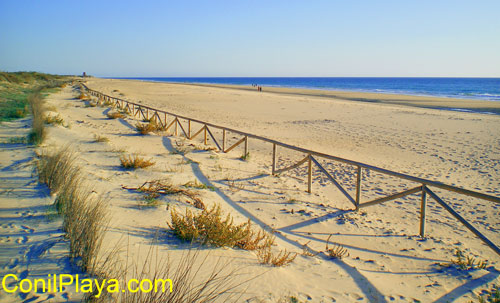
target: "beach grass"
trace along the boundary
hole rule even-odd
[[[146,168],[151,166],[155,164],[151,159],[146,159],[138,155],[121,155],[120,158],[120,166],[126,169],[131,169]]]
[[[99,135],[94,135],[94,142],[108,142],[110,141],[108,137],[103,136]]]
[[[64,119],[59,115],[47,115],[44,120],[46,124],[53,125],[64,125]]]
[[[17,72],[13,73],[5,72],[0,72],[0,122],[5,121],[9,121],[27,116],[30,112],[29,107],[30,103],[28,99],[30,95],[44,88],[44,93],[49,93],[57,87],[61,87],[67,79],[62,76],[51,75],[32,72]],[[39,97],[43,98],[43,94]]]
[[[27,99],[30,105],[32,116],[32,128],[28,136],[28,142],[35,145],[42,143],[46,136],[45,123],[45,109],[43,105],[43,100],[41,96],[40,92],[36,92],[29,95]]]
[[[341,245],[340,244],[332,243],[332,247],[329,247],[329,242],[332,235],[329,235],[329,236],[326,242],[326,247],[325,249],[327,256],[333,259],[341,259],[345,256],[349,256],[349,254],[346,248],[345,248]]]
[[[108,112],[107,115],[108,118],[111,119],[122,119],[126,117],[126,115],[122,113],[118,112]]]
[[[107,215],[106,206],[107,200],[104,196],[95,194],[93,190],[86,185],[81,175],[81,170],[77,163],[76,154],[66,145],[58,150],[43,151],[37,162],[37,170],[39,177],[39,182],[47,185],[51,192],[57,194],[54,204],[58,213],[63,216],[63,228],[70,243],[70,256],[77,266],[83,270],[93,275],[99,271],[99,252],[106,229],[106,219]]]
[[[117,302],[134,303],[138,302],[147,303],[164,302],[168,303],[185,302],[201,303],[218,301],[229,302],[237,302],[243,293],[242,287],[257,276],[245,272],[242,268],[233,268],[228,261],[218,257],[214,264],[208,262],[212,255],[196,247],[186,249],[180,256],[174,257],[170,254],[165,258],[160,258],[157,243],[151,243],[143,262],[138,263],[122,271],[122,277],[132,276],[140,281],[147,279],[155,282],[161,280],[165,283],[159,283],[157,288],[163,291],[140,292],[121,292],[115,298]],[[127,285],[123,285],[124,290]]]
[[[137,123],[135,126],[137,131],[141,134],[144,135],[148,134],[152,132],[158,132],[166,130],[164,129],[166,128],[158,124],[153,121],[149,120],[149,122],[145,124],[141,123]]]
[[[76,184],[80,183],[80,169],[76,164],[76,155],[68,145],[57,150],[42,150],[41,154],[37,162],[36,166],[40,183],[46,184],[51,191],[52,192],[59,192],[62,188],[71,184]]]

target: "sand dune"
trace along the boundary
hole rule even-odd
[[[60,146],[70,142],[79,153],[84,171],[100,193],[109,193],[112,218],[105,241],[110,249],[119,243],[127,248],[130,261],[144,258],[151,239],[159,232],[159,254],[176,256],[188,247],[167,232],[168,209],[191,207],[182,199],[167,196],[161,199],[161,206],[155,208],[143,207],[141,194],[121,187],[139,185],[148,180],[166,178],[179,185],[195,180],[214,188],[197,190],[207,205],[218,204],[239,222],[251,219],[254,223],[275,232],[278,246],[299,253],[297,259],[286,267],[272,268],[258,264],[254,253],[235,249],[211,249],[211,262],[219,257],[231,262],[228,268],[242,268],[252,275],[261,275],[250,284],[240,301],[257,302],[273,302],[290,295],[307,302],[385,302],[446,301],[467,302],[474,296],[470,292],[484,288],[486,283],[498,282],[498,256],[476,238],[434,202],[429,200],[427,238],[418,238],[420,196],[415,195],[354,212],[351,205],[319,171],[314,171],[313,193],[308,195],[304,166],[278,176],[271,176],[270,145],[250,140],[250,161],[240,161],[241,147],[227,154],[206,150],[201,140],[190,141],[169,135],[137,135],[134,125],[138,122],[129,117],[115,120],[106,119],[109,108],[85,107],[85,102],[74,99],[76,93],[69,87],[47,99],[71,127],[50,126],[47,146]],[[303,94],[281,94],[225,88],[94,79],[88,82],[89,87],[115,96],[173,112],[280,140],[284,142],[414,175],[499,196],[500,117],[481,114],[460,113],[395,105],[348,101]],[[495,242],[499,244],[499,205],[439,192],[456,209]],[[368,171],[363,176],[362,198],[365,201],[408,188],[415,185]],[[453,268],[444,269],[436,264],[448,262],[457,247],[478,258],[490,260],[490,268],[461,272]],[[330,241],[344,246],[350,254],[341,260],[302,255],[304,243],[314,252],[324,251],[326,240],[331,235]],[[140,154],[157,162],[152,168],[132,171],[119,168],[119,157],[123,152]],[[355,171],[347,165],[320,161],[352,194]],[[303,154],[279,150],[279,166],[283,167],[301,159]],[[95,142],[95,135],[107,137],[110,142]],[[228,142],[236,142],[239,138],[230,135]]]

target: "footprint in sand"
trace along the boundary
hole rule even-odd
[[[34,231],[35,230],[31,228],[23,225],[20,227],[27,233],[33,233]]]
[[[16,243],[20,244],[24,244],[28,241],[28,237],[24,236],[19,238],[16,240]]]
[[[11,259],[8,265],[8,268],[11,269],[15,268],[19,263],[19,259],[15,258],[16,259]]]
[[[34,213],[36,213],[36,211],[34,212],[30,211],[26,211],[20,214],[22,215],[20,216],[25,217],[32,217]]]

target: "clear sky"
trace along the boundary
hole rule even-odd
[[[461,0],[365,0],[326,0],[246,1],[242,0],[220,1],[212,0],[138,1],[118,0],[54,1],[0,0],[0,70],[9,71],[27,70],[61,74],[79,74],[84,71],[95,76],[355,76],[444,76],[471,77],[500,77],[500,1]]]

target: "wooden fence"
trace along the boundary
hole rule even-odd
[[[182,136],[188,139],[193,139],[203,133],[204,145],[208,144],[208,135],[219,151],[226,153],[244,143],[244,155],[248,154],[249,147],[247,139],[251,138],[272,144],[272,174],[274,175],[285,172],[303,165],[307,165],[307,192],[312,193],[312,174],[314,166],[324,174],[357,209],[375,205],[410,195],[420,193],[421,198],[420,209],[420,236],[424,237],[425,233],[427,196],[433,199],[500,256],[500,248],[486,237],[438,196],[431,188],[437,188],[480,199],[500,204],[500,198],[495,196],[485,194],[409,175],[396,172],[359,162],[321,153],[284,143],[271,139],[179,115],[107,95],[89,88],[81,82],[81,87],[91,95],[97,97],[99,103],[106,102],[113,106],[126,110],[134,116],[147,120],[153,120],[167,131],[173,127],[173,133],[178,137],[180,129]],[[421,184],[419,186],[391,195],[365,202],[360,200],[363,170],[369,170]],[[356,176],[355,197],[351,196],[344,188],[319,162],[320,158],[347,164],[355,167],[357,172]],[[277,169],[277,146],[304,153],[306,157],[294,164],[284,168]],[[228,148],[226,144],[226,137],[229,132],[243,137]],[[210,128],[222,130],[222,138],[218,140],[214,135]],[[201,124],[201,128],[193,132],[192,127],[193,122]]]

